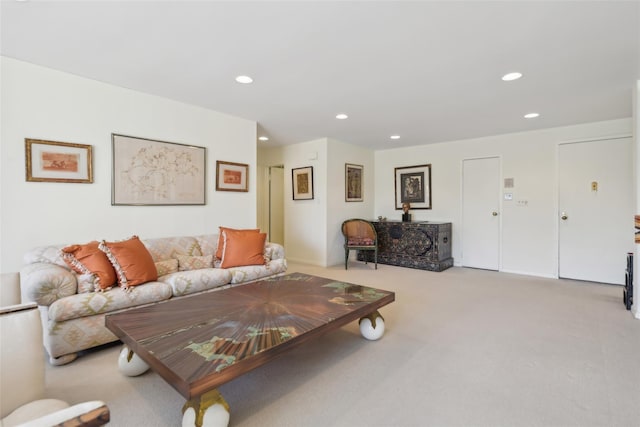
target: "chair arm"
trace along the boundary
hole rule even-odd
[[[68,427],[78,427],[82,426],[89,427],[95,427],[107,424],[110,420],[110,413],[109,409],[103,401],[89,401],[77,404],[22,424],[21,427],[38,427],[45,426]]]

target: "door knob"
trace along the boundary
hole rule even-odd
[[[568,218],[567,214],[564,212],[562,212],[561,217],[562,220],[567,220]]]
[[[498,216],[498,213],[495,211],[493,211],[492,214],[493,217]]]

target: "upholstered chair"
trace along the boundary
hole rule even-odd
[[[2,427],[25,426],[29,427],[59,426],[102,426],[110,420],[110,411],[102,401],[85,402],[72,406],[61,400],[45,398],[45,359],[42,341],[42,327],[39,311],[35,302],[4,307],[0,308],[0,415]]]
[[[363,219],[350,219],[342,222],[342,231],[345,241],[344,245],[345,253],[345,269],[348,269],[349,251],[351,250],[374,251],[375,269],[377,269],[377,264],[378,246],[377,233],[372,223]]]

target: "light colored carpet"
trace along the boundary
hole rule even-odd
[[[621,287],[564,280],[555,280],[455,267],[439,273],[382,265],[377,269],[354,260],[346,272],[343,266],[324,268],[291,263],[289,269],[396,292],[396,301],[380,310],[386,321],[386,334],[380,341],[370,342],[361,337],[356,322],[321,337],[219,388],[231,408],[231,426],[614,426],[640,426],[640,322],[623,308]],[[47,368],[48,394],[74,402],[102,398],[111,409],[112,426],[180,426],[183,398],[152,371],[134,379],[121,376],[115,367],[120,345],[88,352],[70,365]]]

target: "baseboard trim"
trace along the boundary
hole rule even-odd
[[[499,270],[499,272],[506,273],[522,275],[538,277],[553,279],[558,279],[558,275],[552,275],[536,273],[522,271],[512,270],[506,270],[502,269],[504,270]]]

